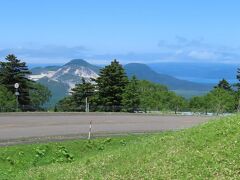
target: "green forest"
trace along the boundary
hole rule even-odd
[[[239,83],[235,84],[230,84],[227,80],[223,79],[206,94],[202,96],[197,96],[187,99],[178,95],[163,85],[144,80],[139,80],[134,76],[128,78],[122,65],[117,60],[113,60],[110,64],[101,69],[99,73],[99,77],[91,80],[91,82],[82,79],[80,84],[76,84],[68,96],[61,99],[53,108],[47,108],[45,105],[51,97],[51,93],[49,89],[43,85],[29,79],[28,76],[31,72],[25,62],[21,61],[14,55],[8,55],[4,61],[0,61],[0,112],[29,111],[46,111],[69,112],[127,112],[131,113],[138,112],[140,113],[157,111],[178,113],[179,112],[191,112],[204,114],[213,113],[217,114],[237,112],[240,110],[240,87]],[[240,81],[240,69],[235,77]],[[19,88],[14,87],[14,83],[19,83]]]
[[[31,73],[26,64],[26,63],[19,60],[16,56],[11,54],[7,56],[5,62],[0,61],[0,112],[24,111],[40,111],[44,110],[43,105],[48,101],[51,96],[51,92],[44,86],[29,79],[28,79],[27,75],[31,74]],[[19,88],[14,87],[15,83],[19,83]]]

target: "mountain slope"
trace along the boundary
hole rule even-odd
[[[130,77],[134,75],[139,79],[143,80],[147,80],[155,83],[159,83],[165,85],[171,90],[182,90],[201,91],[207,91],[211,89],[212,87],[212,85],[210,84],[206,84],[196,83],[184,80],[181,80],[168,75],[162,74],[160,74],[154,71],[148,66],[144,64],[136,63],[131,63],[124,66],[124,67],[128,76]]]
[[[33,68],[32,71],[32,75],[29,77],[34,80],[38,80],[44,77],[47,77],[53,80],[58,81],[64,82],[68,84],[72,84],[69,82],[77,83],[81,82],[81,78],[86,78],[84,79],[89,80],[92,78],[96,78],[98,77],[98,73],[100,68],[89,63],[81,59],[74,59],[62,66],[53,66],[41,67]]]
[[[36,67],[31,69],[32,74],[36,74],[35,75],[50,71],[56,71],[62,66],[47,66],[45,67]]]
[[[49,107],[53,107],[59,100],[68,95],[72,88],[77,84],[82,82],[82,78],[86,79],[85,80],[90,82],[92,78],[96,79],[98,76],[99,71],[99,67],[91,64],[81,59],[74,59],[62,66],[55,66],[41,67],[33,68],[32,71],[32,75],[29,76],[29,78],[42,84],[46,86],[50,89],[52,93],[52,97],[47,105]]]
[[[57,102],[61,99],[69,94],[69,86],[67,84],[60,82],[55,81],[50,79],[46,77],[39,79],[37,82],[47,87],[51,91],[52,95],[52,96],[49,102],[44,105],[47,107],[54,107]]]

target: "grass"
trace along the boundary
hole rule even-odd
[[[124,137],[104,138],[95,139],[90,141],[84,140],[60,142],[55,143],[24,145],[5,147],[0,148],[0,179],[84,179],[185,179],[239,179],[240,175],[240,114],[212,121],[196,127],[175,132],[167,132],[156,134],[128,136]]]

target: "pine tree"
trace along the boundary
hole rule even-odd
[[[228,91],[232,91],[232,90],[231,86],[227,80],[223,79],[220,81],[219,81],[218,85],[214,87],[216,88],[220,88]]]
[[[15,55],[11,54],[6,57],[6,62],[0,62],[0,84],[6,87],[10,92],[15,93],[15,91],[14,84],[19,82],[20,86],[18,90],[20,94],[19,97],[19,103],[22,109],[24,106],[26,106],[30,105],[30,101],[29,92],[31,88],[30,85],[31,79],[30,81],[27,77],[27,75],[31,74],[31,73],[28,69],[25,62],[21,62]]]
[[[82,84],[77,84],[72,90],[72,99],[77,106],[76,108],[80,111],[85,111],[85,104],[86,102],[85,103],[86,98],[88,98],[88,102],[89,102],[92,95],[94,94],[95,86],[89,82],[86,82],[84,78],[82,78]]]
[[[134,75],[126,87],[124,92],[123,95],[122,103],[124,108],[124,111],[130,112],[134,112],[134,111],[138,110],[140,103],[140,95],[138,81]]]
[[[237,69],[237,74],[236,78],[240,81],[240,68]]]
[[[115,60],[111,62],[111,64],[100,70],[100,75],[96,80],[96,81],[98,88],[98,95],[99,105],[103,107],[102,110],[107,111],[111,111],[116,112],[121,111],[122,101],[122,96],[125,88],[128,82],[128,79],[123,68],[119,63],[117,60]]]

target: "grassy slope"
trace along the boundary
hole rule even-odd
[[[58,143],[40,144],[0,148],[0,174],[2,178],[23,179],[207,179],[211,178],[220,179],[237,179],[240,175],[240,116],[233,116],[213,121],[197,127],[176,132],[167,132],[159,134],[149,135],[133,136],[97,139],[90,142],[83,140]]]

